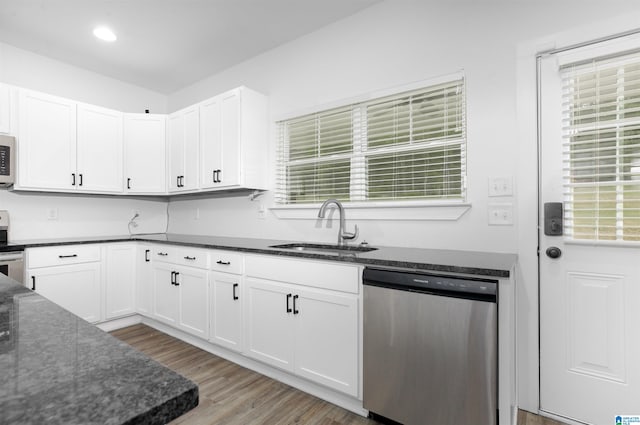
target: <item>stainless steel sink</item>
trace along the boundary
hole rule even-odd
[[[305,243],[289,243],[285,244],[273,245],[269,247],[271,248],[303,252],[314,253],[318,253],[340,255],[354,255],[358,253],[369,252],[378,249],[373,247],[358,245],[351,246],[347,245],[339,246],[340,245]]]

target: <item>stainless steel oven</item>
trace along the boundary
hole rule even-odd
[[[0,273],[5,275],[21,283],[25,282],[24,281],[24,270],[23,251],[11,251],[9,252],[0,252]]]

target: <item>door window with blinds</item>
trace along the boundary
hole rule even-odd
[[[566,65],[562,67],[563,152],[565,199],[565,227],[569,238],[577,240],[604,241],[640,241],[640,53],[634,53]]]
[[[465,200],[466,147],[464,79],[460,78],[453,81],[403,93],[344,106],[278,122],[278,161],[276,202],[281,205],[311,204],[334,198],[344,202],[374,203],[396,201],[438,201]]]

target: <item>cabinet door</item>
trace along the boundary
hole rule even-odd
[[[141,314],[147,316],[151,316],[153,312],[153,298],[154,274],[151,259],[151,250],[150,246],[139,246],[137,248],[136,291],[135,299],[136,305],[136,311]]]
[[[35,277],[35,289],[38,293],[71,312],[89,322],[97,322],[101,320],[100,307],[100,287],[101,267],[100,263],[96,262],[29,270],[29,274],[32,284]]]
[[[168,121],[169,180],[168,183],[169,191],[173,192],[197,189],[198,185],[199,123],[198,107],[191,107],[170,115]]]
[[[356,397],[358,396],[358,300],[356,295],[343,295],[307,290],[297,290],[295,296],[294,314],[295,320],[295,373],[301,376]]]
[[[123,116],[121,112],[89,105],[79,104],[77,122],[77,189],[83,191],[117,193],[122,192],[123,164]]]
[[[124,114],[125,165],[125,177],[124,184],[126,193],[166,193],[166,188],[165,176],[166,172],[166,119],[164,115],[141,114]]]
[[[209,295],[208,290],[207,271],[188,267],[174,268],[177,273],[176,280],[179,290],[179,327],[185,331],[202,338],[208,338],[208,327],[209,323],[208,308]]]
[[[236,186],[240,184],[240,142],[240,121],[241,117],[240,113],[241,101],[239,89],[235,89],[222,95],[221,100],[221,123],[222,133],[221,137],[222,149],[222,162],[218,178],[218,187],[225,187]]]
[[[292,301],[293,291],[290,286],[268,281],[247,278],[245,295],[247,303],[245,313],[246,339],[247,343],[246,350],[247,355],[266,363],[293,372],[294,338],[294,330],[292,316]]]
[[[76,103],[68,100],[35,92],[21,91],[20,95],[18,167],[18,177],[17,188],[30,188],[35,189],[71,191],[75,190],[76,175]]]
[[[12,130],[11,121],[14,114],[12,110],[12,91],[10,87],[6,85],[0,84],[0,133],[5,134],[11,134]]]
[[[176,112],[168,117],[167,127],[168,127],[167,141],[168,147],[168,156],[167,161],[169,170],[168,175],[168,188],[169,192],[179,191],[181,187],[180,178],[184,179],[185,163],[184,165],[185,154],[184,150],[185,142],[184,137],[185,129],[184,116],[182,112]]]
[[[154,317],[166,323],[177,326],[179,309],[179,287],[174,284],[174,270],[171,264],[165,263],[161,263],[153,265],[153,291],[154,295],[153,310]]]
[[[124,244],[115,244],[106,246],[105,267],[105,318],[110,319],[135,313],[135,304],[134,300],[135,296],[136,278],[136,246]]]
[[[204,189],[217,187],[217,175],[222,166],[222,154],[221,101],[221,97],[217,96],[206,101],[200,104],[200,187]]]
[[[241,276],[232,274],[210,272],[210,313],[211,317],[210,326],[210,341],[225,347],[234,351],[241,352],[243,348],[242,292]]]

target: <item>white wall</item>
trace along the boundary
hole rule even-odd
[[[135,200],[130,198],[51,195],[32,193],[15,193],[0,188],[0,210],[9,210],[11,225],[10,240],[17,240],[100,235],[122,235],[128,233],[128,224],[134,209],[140,212],[138,232],[164,232],[166,225],[166,205],[165,201]],[[82,69],[33,53],[0,43],[0,82],[127,112],[143,112],[145,108],[160,113],[166,112],[167,104],[166,96]],[[51,208],[58,211],[58,220],[48,220],[48,212]]]
[[[143,113],[147,108],[153,113],[165,113],[167,109],[167,97],[162,94],[129,84],[40,55],[5,44],[0,43],[0,82],[34,90],[126,112],[136,112]]]
[[[140,216],[135,220],[140,226],[130,228],[133,233],[143,233],[164,232],[166,227],[166,202],[161,198],[157,201],[110,196],[96,197],[56,194],[45,195],[41,193],[13,192],[0,189],[0,210],[9,210],[10,220],[10,241],[37,239],[115,235],[127,235],[129,231],[128,223],[136,210]],[[55,219],[49,219],[49,213],[53,210],[58,217]]]
[[[488,198],[488,179],[492,176],[514,177],[517,170],[518,147],[516,132],[516,47],[519,42],[564,28],[564,18],[572,12],[577,22],[594,21],[612,10],[608,5],[604,11],[599,2],[569,1],[558,2],[468,1],[413,1],[389,0],[302,38],[270,51],[173,94],[169,98],[169,110],[176,110],[238,85],[244,84],[269,96],[271,121],[361,95],[461,71],[466,75],[468,126],[468,199],[472,208],[456,222],[430,221],[357,221],[362,237],[373,244],[511,252],[517,252],[517,215],[513,226],[488,226],[488,202],[512,203],[515,211],[517,196],[535,196],[535,187],[517,187],[514,197]],[[170,231],[182,233],[199,233],[319,241],[334,241],[336,229],[317,228],[317,222],[305,220],[280,220],[269,214],[265,221],[257,217],[258,204],[262,201],[268,208],[272,196],[267,195],[259,201],[251,203],[244,196],[207,200],[171,202]],[[632,2],[618,2],[624,7],[633,8]],[[275,130],[269,139],[273,153]],[[196,208],[200,210],[200,220],[194,220]],[[356,220],[348,220],[348,226],[354,226]]]

